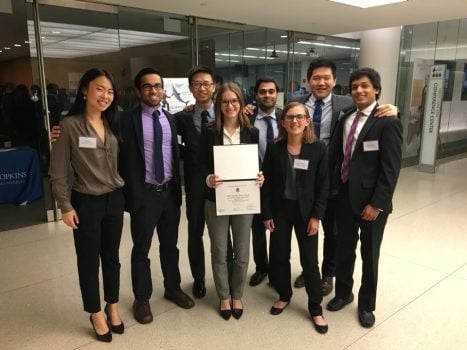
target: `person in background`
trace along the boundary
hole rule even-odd
[[[249,252],[250,232],[253,214],[217,216],[216,211],[215,187],[222,186],[222,179],[214,173],[214,167],[213,146],[217,145],[244,144],[258,144],[259,136],[258,130],[250,125],[249,121],[243,111],[244,107],[244,101],[241,90],[235,83],[229,82],[221,87],[215,103],[215,121],[202,130],[200,144],[200,162],[201,170],[204,175],[206,186],[205,216],[211,243],[211,259],[214,281],[219,299],[219,313],[226,321],[233,315],[237,320],[243,315],[243,306],[242,299],[246,278],[249,259]],[[227,259],[229,228],[232,230],[234,258],[231,279],[229,279]],[[258,173],[257,184],[261,186],[265,178]]]
[[[292,296],[290,254],[292,228],[295,233],[299,248],[300,258],[308,300],[308,308],[315,330],[324,335],[328,330],[328,326],[322,314],[321,302],[322,298],[318,260],[318,230],[320,222],[324,217],[329,188],[327,152],[325,143],[318,140],[314,134],[308,110],[302,103],[293,102],[285,106],[281,116],[278,137],[268,145],[263,165],[263,170],[266,181],[262,193],[262,212],[265,228],[270,231],[270,268],[274,286],[280,297],[269,310],[272,315],[279,315],[289,304]]]
[[[87,71],[80,80],[76,99],[68,115],[61,123],[61,135],[53,144],[49,171],[53,194],[62,212],[62,221],[72,229],[76,252],[80,287],[85,311],[90,313],[90,318],[96,337],[100,341],[109,342],[113,339],[111,332],[124,333],[124,325],[119,315],[118,303],[119,299],[120,273],[119,250],[123,221],[124,199],[122,189],[124,182],[117,171],[119,127],[118,121],[116,88],[112,76],[105,70],[94,68]],[[101,263],[102,271],[106,319],[101,311],[101,305],[99,287],[99,267]],[[74,174],[74,180],[70,190],[68,182],[68,173],[70,164]]]

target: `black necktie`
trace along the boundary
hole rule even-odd
[[[322,112],[322,100],[316,100],[315,103],[314,107],[313,120],[313,124],[315,133],[318,139],[320,138],[320,131]]]
[[[209,112],[207,110],[203,110],[201,113],[201,130],[208,121]]]
[[[262,118],[267,122],[267,129],[266,138],[268,142],[271,141],[274,137],[274,132],[272,122],[272,117],[270,116],[266,116]]]
[[[153,159],[155,171],[155,179],[160,185],[164,179],[164,166],[163,162],[162,141],[162,127],[159,118],[160,114],[161,113],[157,110],[152,113],[153,118],[154,136]]]

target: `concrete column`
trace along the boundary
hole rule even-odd
[[[369,67],[373,68],[380,73],[382,81],[382,92],[379,102],[395,104],[398,68],[400,47],[401,27],[386,28],[366,31],[361,32],[359,62],[359,67]]]

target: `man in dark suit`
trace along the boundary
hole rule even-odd
[[[307,71],[307,78],[311,92],[310,94],[291,98],[290,102],[299,102],[305,104],[312,116],[315,133],[317,137],[328,145],[330,140],[331,135],[336,126],[339,116],[345,111],[353,107],[354,104],[350,96],[341,96],[333,93],[333,89],[336,84],[336,66],[332,60],[321,57],[311,61]],[[329,295],[333,288],[333,279],[336,273],[337,235],[337,230],[335,220],[335,199],[330,195],[327,205],[325,217],[322,221],[324,233],[322,272],[322,278],[321,287],[323,295]],[[397,107],[390,105],[380,105],[375,116],[391,116],[397,113]],[[299,288],[304,286],[303,274],[297,277],[294,286]]]
[[[359,238],[361,245],[362,269],[362,278],[358,298],[358,313],[360,324],[364,327],[372,327],[375,321],[374,315],[378,274],[378,264],[380,248],[387,219],[392,210],[392,199],[401,166],[402,125],[398,117],[377,119],[374,116],[381,90],[381,80],[379,74],[371,68],[359,68],[350,75],[349,84],[352,97],[356,107],[340,118],[331,142],[329,153],[330,162],[333,166],[331,181],[332,192],[337,195],[337,222],[339,239],[335,297],[326,305],[329,311],[338,311],[353,300],[353,274],[356,256],[355,251]]]
[[[120,172],[125,182],[124,192],[126,203],[126,211],[130,212],[133,244],[131,263],[132,285],[135,298],[133,306],[135,319],[140,323],[151,323],[153,318],[149,302],[152,292],[152,284],[149,255],[154,230],[156,227],[159,240],[160,259],[165,289],[164,297],[187,309],[194,306],[193,300],[180,289],[181,278],[178,265],[179,253],[177,246],[181,199],[181,190],[179,168],[179,154],[175,121],[172,115],[162,109],[161,104],[164,95],[162,74],[154,68],[143,68],[133,80],[141,104],[133,110],[122,112],[121,117]]]
[[[259,152],[261,164],[263,162],[266,150],[267,143],[278,135],[277,121],[280,120],[282,110],[275,108],[277,101],[277,97],[279,89],[277,82],[272,77],[262,77],[257,80],[255,86],[255,95],[258,106],[255,110],[254,115],[250,116],[250,123],[256,127],[259,131]],[[256,272],[251,276],[249,284],[253,286],[259,285],[268,274],[269,270],[269,266],[267,250],[267,243],[266,234],[261,214],[258,214],[253,216],[252,229],[252,235],[253,255],[256,266]]]
[[[195,99],[196,103],[189,111],[179,111],[175,116],[178,134],[181,136],[183,144],[182,151],[182,157],[184,161],[184,175],[186,199],[186,214],[188,222],[188,253],[191,271],[194,281],[192,291],[195,298],[202,298],[206,295],[205,278],[205,257],[203,239],[203,235],[205,223],[204,210],[204,201],[205,179],[200,172],[198,157],[199,157],[199,143],[201,130],[206,123],[214,121],[214,106],[212,100],[212,96],[214,92],[214,75],[211,69],[205,66],[195,66],[188,74],[189,88]]]

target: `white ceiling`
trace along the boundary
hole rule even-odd
[[[357,32],[372,29],[449,20],[463,18],[467,18],[467,0],[408,0],[407,2],[364,9],[341,4],[325,0],[191,0],[97,0],[102,3],[150,9],[157,11],[222,20],[265,27],[329,35]]]

